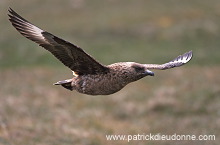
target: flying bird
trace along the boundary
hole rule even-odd
[[[184,54],[179,56],[171,61],[167,63],[161,64],[142,64],[134,62],[120,62],[108,65],[104,65],[95,60],[93,57],[88,54],[81,48],[76,45],[62,39],[50,33],[39,28],[20,16],[13,10],[9,7],[9,19],[13,26],[25,37],[35,42],[47,50],[51,53],[66,66],[72,70],[73,74],[73,78],[65,80],[59,81],[53,85],[60,85],[69,90],[75,90],[81,93],[91,95],[108,95],[117,92],[130,83],[138,80],[144,77],[149,76],[154,76],[154,72],[153,72],[148,69],[156,69],[163,70],[181,66],[185,64],[191,60],[192,56],[192,50]]]

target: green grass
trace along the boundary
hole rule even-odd
[[[102,0],[68,0],[64,1],[52,0],[20,0],[18,1],[0,1],[0,26],[1,30],[0,37],[0,78],[1,82],[0,91],[0,144],[9,145],[61,145],[79,145],[128,144],[124,141],[106,141],[105,134],[146,134],[150,133],[173,134],[215,134],[217,141],[134,141],[130,144],[147,145],[145,144],[181,144],[185,145],[206,144],[218,145],[219,141],[220,130],[219,126],[220,82],[219,76],[220,70],[219,66],[220,60],[219,48],[220,44],[220,21],[219,0],[146,0],[138,0],[134,1],[128,0]],[[8,20],[7,11],[9,6],[37,26],[82,47],[87,52],[104,64],[109,64],[120,61],[134,61],[142,63],[164,63],[189,50],[193,50],[194,56],[190,63],[183,67],[165,71],[155,71],[156,77],[148,77],[137,82],[130,84],[118,93],[108,96],[90,96],[68,91],[60,87],[51,85],[55,82],[72,77],[72,73],[47,51],[20,35],[11,25]]]
[[[220,37],[220,21],[218,18],[220,14],[218,8],[219,2],[217,0],[205,1],[175,1],[171,0],[161,1],[145,1],[141,0],[135,1],[98,1],[64,1],[66,2],[54,1],[52,5],[50,0],[44,1],[35,0],[31,2],[26,2],[26,0],[22,0],[18,3],[14,2],[5,4],[0,16],[2,31],[0,39],[1,48],[0,55],[0,67],[13,67],[16,65],[39,65],[46,64],[50,65],[54,61],[49,53],[45,51],[32,42],[22,37],[9,23],[7,15],[7,8],[10,6],[16,10],[21,15],[36,25],[54,34],[70,41],[80,46],[99,60],[106,64],[121,61],[138,61],[144,63],[152,62],[161,63],[189,50],[193,50],[195,54],[193,64],[205,66],[206,65],[218,65],[220,61],[218,51],[220,43],[219,41]],[[42,5],[40,8],[35,5]]]

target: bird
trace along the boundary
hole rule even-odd
[[[78,46],[60,38],[48,32],[41,29],[25,19],[15,12],[13,9],[9,8],[8,11],[9,20],[16,29],[21,34],[25,37],[35,42],[40,46],[44,48],[51,53],[60,61],[66,66],[74,73],[72,78],[56,82],[54,85],[60,85],[65,88],[72,91],[74,90],[80,93],[90,95],[109,95],[118,92],[128,84],[135,81],[139,80],[147,76],[154,76],[154,72],[149,69],[165,70],[181,66],[185,64],[190,61],[193,55],[192,51],[187,52],[166,63],[162,64],[144,64],[133,62],[119,62],[108,65],[104,65],[97,61],[91,56]]]

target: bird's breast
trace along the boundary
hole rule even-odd
[[[112,94],[122,89],[127,83],[124,82],[122,78],[113,73],[109,74],[110,73],[106,74],[92,75],[87,75],[79,76],[73,81],[73,85],[72,83],[74,89],[81,93],[92,95],[107,95]]]

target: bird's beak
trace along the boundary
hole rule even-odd
[[[154,72],[150,71],[151,70],[146,70],[147,75],[152,76],[154,76]]]

